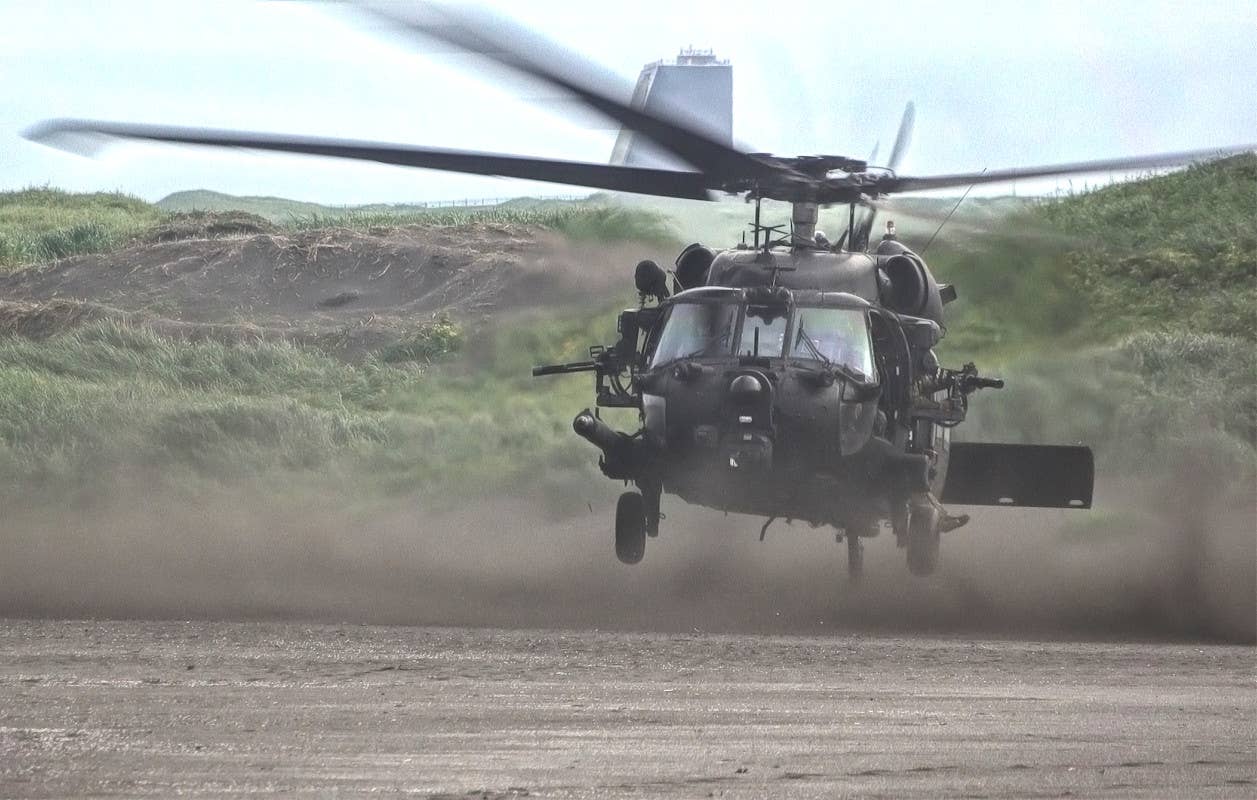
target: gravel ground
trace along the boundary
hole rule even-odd
[[[342,626],[251,623],[0,620],[0,797],[406,794],[428,797],[837,797],[1175,796],[1250,797],[1257,795],[1254,649],[1245,647],[1186,644],[1039,642],[845,634],[825,637]]]

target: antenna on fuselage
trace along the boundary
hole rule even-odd
[[[754,219],[750,226],[753,232],[753,249],[758,250],[767,250],[776,244],[780,244],[782,240],[773,240],[773,234],[784,231],[785,225],[769,226],[762,224],[762,198],[758,195],[748,195],[748,201],[754,200],[755,208]],[[793,237],[793,226],[790,233]]]

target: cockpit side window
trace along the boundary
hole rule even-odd
[[[677,303],[670,308],[650,363],[651,368],[681,359],[690,358],[729,356],[732,352],[734,334],[739,309],[735,303],[699,303]]]
[[[841,365],[870,379],[876,378],[866,315],[862,310],[847,308],[799,308],[796,313],[796,320],[791,343],[791,355],[796,358],[822,360]]]

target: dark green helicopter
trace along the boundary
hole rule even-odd
[[[911,131],[912,107],[906,113],[887,167],[841,156],[782,157],[741,151],[668,114],[648,113],[620,99],[629,93],[598,78],[596,68],[504,20],[422,3],[404,12],[394,5],[368,9],[396,29],[439,40],[563,91],[678,158],[688,169],[660,169],[332,139],[81,120],[47,120],[28,131],[29,138],[77,148],[100,136],[308,154],[698,200],[711,200],[713,191],[742,196],[755,205],[751,242],[719,251],[691,244],[677,258],[672,278],[651,261],[639,264],[634,278],[642,305],[620,313],[618,342],[590,348],[589,361],[535,368],[534,375],[594,372],[597,407],[637,409],[641,427],[632,433],[616,431],[588,409],[577,415],[572,427],[601,451],[601,471],[635,486],[619,498],[615,518],[615,550],[625,564],[642,560],[647,537],[659,533],[663,493],[717,509],[767,517],[762,534],[777,517],[835,527],[847,543],[850,573],[859,576],[863,561],[862,538],[875,536],[887,521],[914,574],[927,575],[936,569],[941,534],[969,521],[941,504],[1089,508],[1094,477],[1092,452],[1086,447],[951,442],[950,430],[965,420],[969,397],[978,389],[1003,387],[999,379],[981,376],[971,363],[957,370],[941,367],[933,350],[944,335],[944,310],[958,290],[936,280],[923,258],[888,232],[874,247],[870,242],[878,198],[899,193],[1060,175],[1170,167],[1253,148],[1244,147],[916,178],[895,172]],[[847,229],[833,243],[815,230],[820,206],[848,204]],[[760,204],[764,198],[792,203],[791,228],[760,225]]]

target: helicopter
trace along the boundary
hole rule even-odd
[[[881,199],[889,195],[1063,175],[1171,167],[1253,149],[1246,146],[1011,169],[924,176],[896,172],[911,134],[915,110],[909,103],[887,164],[833,154],[784,157],[741,149],[712,136],[680,115],[636,107],[587,62],[515,25],[466,10],[422,4],[414,7],[368,6],[366,12],[403,33],[435,40],[562,91],[676,158],[682,169],[631,166],[315,137],[77,119],[47,120],[27,130],[27,138],[69,149],[93,149],[101,140],[126,139],[292,153],[547,182],[697,201],[733,194],[754,205],[751,239],[721,250],[694,243],[679,254],[670,275],[651,260],[637,263],[633,279],[640,303],[619,313],[615,343],[590,347],[585,361],[536,367],[533,376],[593,373],[594,406],[575,415],[573,431],[598,449],[601,472],[631,487],[617,499],[614,521],[615,554],[626,565],[642,561],[648,539],[660,535],[663,495],[722,511],[765,517],[760,539],[776,518],[830,528],[846,546],[849,575],[858,579],[864,568],[863,542],[888,526],[915,576],[936,571],[942,536],[970,521],[944,505],[1086,509],[1092,505],[1095,473],[1093,451],[1078,444],[1022,444],[951,441],[952,430],[966,421],[969,400],[977,391],[1003,388],[1003,380],[980,374],[975,364],[944,368],[934,352],[946,333],[945,307],[959,297],[959,288],[936,279],[923,257],[898,239],[890,222],[879,242],[870,241]],[[816,228],[821,207],[847,205],[846,230],[833,242]],[[638,430],[617,431],[599,416],[602,408],[636,410]],[[761,224],[764,199],[791,204],[789,227]]]

